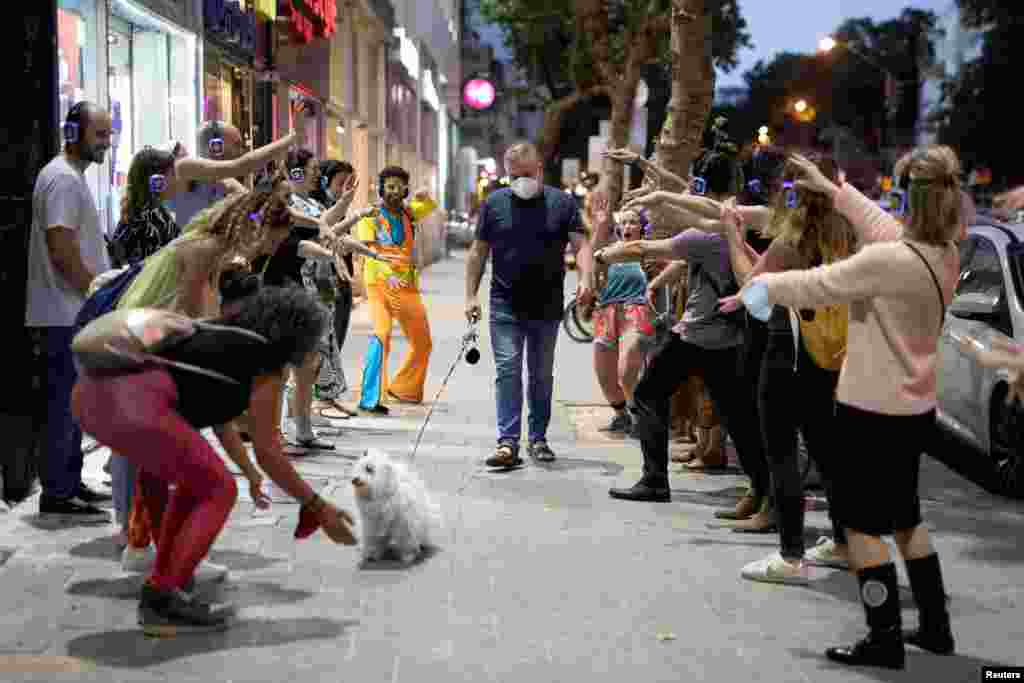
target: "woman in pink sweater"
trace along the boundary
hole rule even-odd
[[[958,179],[961,165],[949,147],[932,146],[916,150],[910,164],[910,218],[905,227],[849,185],[836,186],[805,158],[793,158],[803,177],[797,186],[828,196],[859,232],[863,248],[846,260],[812,269],[759,275],[748,282],[739,295],[722,300],[726,311],[741,301],[756,315],[774,303],[797,309],[849,304],[848,345],[837,388],[834,514],[847,529],[850,562],[858,578],[871,634],[853,646],[829,648],[826,656],[842,663],[904,668],[904,640],[934,653],[951,654],[954,648],[939,561],[921,519],[918,480],[921,453],[935,431],[937,345],[946,308],[953,295],[959,272],[958,252],[952,242],[960,227],[962,207]],[[896,569],[880,536],[893,534],[907,569],[920,616],[920,629],[902,635]],[[884,433],[890,447],[878,449],[878,438]]]

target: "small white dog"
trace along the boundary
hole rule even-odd
[[[402,464],[394,461],[385,453],[377,449],[368,449],[355,466],[352,481],[359,514],[362,533],[362,555],[365,563],[394,557],[407,564],[417,559],[426,551],[436,547],[435,542],[440,526],[440,513],[419,477]]]

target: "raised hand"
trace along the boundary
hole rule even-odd
[[[603,156],[606,158],[622,163],[633,163],[639,161],[640,155],[633,151],[626,148],[616,149],[606,150]]]
[[[611,222],[610,199],[604,191],[596,191],[591,195],[590,208],[595,224],[600,225],[605,225]]]
[[[307,114],[307,104],[301,101],[297,101],[291,104],[292,116],[292,130],[294,134],[299,140],[303,145],[306,138],[306,127],[308,119]]]
[[[801,155],[797,154],[792,154],[789,160],[792,164],[796,166],[800,173],[801,177],[795,181],[795,185],[799,188],[820,194],[824,194],[828,195],[834,193],[837,189],[834,183],[826,177],[814,163]]]

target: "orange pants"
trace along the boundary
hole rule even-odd
[[[390,288],[382,284],[367,286],[367,297],[374,327],[374,334],[379,345],[371,341],[371,347],[364,366],[362,407],[373,407],[367,404],[383,398],[387,392],[404,401],[419,402],[423,400],[426,375],[432,347],[431,335],[424,305],[419,290],[412,287]],[[390,351],[392,330],[396,320],[409,343],[410,348],[394,378],[388,381],[387,362]]]

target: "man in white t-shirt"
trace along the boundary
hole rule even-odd
[[[82,433],[71,415],[71,394],[77,375],[71,351],[74,321],[84,303],[89,286],[96,275],[111,268],[96,204],[84,174],[91,163],[102,163],[111,143],[112,122],[109,113],[86,102],[79,102],[70,109],[63,127],[65,150],[41,170],[33,191],[33,216],[29,248],[26,316],[25,323],[45,356],[46,366],[47,414],[40,469],[42,488],[39,516],[81,523],[107,523],[110,518],[94,504],[110,499],[109,495],[93,491],[82,483]]]

